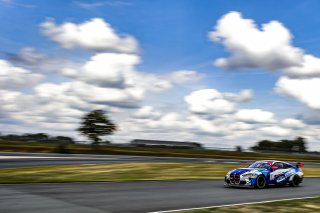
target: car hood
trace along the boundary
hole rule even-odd
[[[266,171],[266,169],[256,168],[238,168],[234,170],[232,170],[230,174],[234,174],[232,175],[238,174],[240,175],[247,172],[251,171],[255,171],[259,172]]]

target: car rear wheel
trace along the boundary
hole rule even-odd
[[[301,182],[300,177],[299,177],[296,175],[295,175],[292,180],[291,182],[290,180],[290,184],[289,182],[290,186],[295,187],[299,186],[300,182]]]
[[[264,176],[263,175],[259,175],[256,180],[255,188],[260,189],[261,189],[265,188],[266,184],[266,180]]]

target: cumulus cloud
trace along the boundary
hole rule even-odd
[[[185,140],[202,142],[207,146],[217,146],[224,140],[223,148],[236,146],[240,144],[246,147],[252,146],[253,143],[264,139],[274,140],[287,139],[293,136],[302,136],[308,138],[308,143],[313,144],[317,136],[316,132],[319,130],[319,126],[309,126],[300,120],[293,118],[287,118],[279,121],[274,118],[274,114],[260,109],[240,109],[236,112],[221,115],[211,119],[205,116],[197,114],[189,114],[183,111],[175,112],[164,110],[159,111],[154,106],[145,106],[136,111],[133,116],[120,124],[125,128],[118,134],[123,135],[130,134],[136,137],[149,139],[161,137],[170,140],[175,140],[172,136],[173,133],[181,141]],[[246,116],[239,119],[237,112],[243,112],[247,110]]]
[[[45,59],[45,55],[38,52],[33,48],[29,47],[26,47],[22,49],[21,50],[18,54],[8,54],[8,60],[12,61],[12,62],[21,64],[26,65],[32,65],[40,63],[38,62]]]
[[[118,53],[100,53],[91,57],[89,61],[80,66],[66,67],[60,70],[60,73],[68,77],[104,88],[116,88],[120,89],[133,88],[140,88],[141,90],[153,92],[160,92],[171,88],[176,85],[185,83],[189,81],[194,81],[199,79],[202,77],[198,72],[190,70],[180,70],[163,74],[154,74],[138,71],[134,68],[140,61],[140,57],[134,54]]]
[[[291,118],[287,118],[283,120],[282,121],[281,123],[283,127],[295,129],[300,129],[305,127],[306,126],[303,122],[303,121],[297,119]]]
[[[253,96],[253,91],[249,89],[244,89],[242,90],[241,90],[239,94],[229,93],[224,93],[225,98],[231,101],[238,102],[246,102],[252,100]]]
[[[69,66],[70,67],[74,66],[75,68],[76,64],[74,61],[70,60],[67,58],[56,55],[47,55],[31,47],[24,47],[17,53],[6,53],[6,60],[15,65],[29,70],[32,70],[32,72],[42,73],[46,73],[57,72],[57,71]]]
[[[88,84],[78,81],[74,81],[72,82],[67,82],[59,84],[46,83],[36,86],[35,90],[39,96],[44,97],[49,97],[61,94],[65,94],[72,97],[74,96],[93,104],[103,104],[120,107],[137,107],[139,102],[143,99],[144,95],[144,91],[139,88],[131,88],[129,87],[124,89],[112,88],[104,88]]]
[[[185,101],[188,105],[188,107],[191,112],[203,114],[219,114],[230,113],[234,111],[235,109],[235,103],[229,101],[224,99],[222,94],[216,90],[214,89],[203,89],[205,90],[200,90],[192,92],[192,93],[185,97]]]
[[[248,19],[244,19],[239,12],[229,12],[220,19],[215,27],[214,31],[209,32],[209,38],[213,41],[222,43],[227,50],[231,55],[227,58],[220,58],[215,60],[214,64],[219,67],[226,69],[256,68],[277,69],[285,68],[293,66],[299,66],[303,59],[303,50],[292,46],[291,42],[292,36],[288,30],[279,21],[272,21],[262,25],[261,29],[255,24],[254,20]]]
[[[12,88],[24,86],[32,85],[36,83],[42,79],[44,77],[40,74],[32,73],[31,71],[18,67],[13,66],[12,64],[5,60],[0,60],[0,88]]]
[[[241,109],[236,112],[235,117],[239,120],[244,122],[253,123],[271,123],[275,122],[274,115],[272,112],[266,111],[259,109]]]
[[[129,35],[118,35],[109,23],[100,18],[95,18],[88,21],[78,24],[67,22],[60,25],[57,25],[53,19],[49,19],[44,22],[40,25],[42,29],[43,34],[59,44],[64,48],[70,49],[75,48],[80,48],[96,52],[112,52],[133,53],[138,51],[138,43],[135,38]]]
[[[50,130],[57,130],[63,126],[77,126],[81,116],[88,111],[95,109],[103,109],[108,111],[112,111],[107,105],[91,103],[80,97],[72,93],[72,91],[68,91],[70,85],[58,85],[45,83],[36,86],[33,93],[28,94],[23,92],[19,92],[7,90],[0,90],[0,103],[1,101],[0,111],[6,115],[6,117],[10,118],[12,122],[19,123],[23,126],[28,125],[28,127],[39,128],[43,128],[47,131]],[[71,129],[69,128],[64,130],[74,132],[75,128]],[[49,128],[51,129],[45,129],[45,126]],[[58,129],[55,125],[60,127]]]
[[[201,89],[203,90],[198,90],[191,93],[185,97],[185,102],[187,103],[189,111],[194,113],[205,114],[209,114],[216,115],[232,113],[236,110],[236,104],[239,102],[243,102],[248,100],[252,98],[252,92],[249,90],[242,90],[239,94],[229,93],[222,93],[214,89]]]
[[[61,69],[61,73],[66,76],[74,78],[89,83],[101,86],[102,87],[110,87],[123,88],[129,84],[133,84],[132,79],[133,74],[134,70],[134,66],[140,62],[139,56],[130,54],[116,53],[102,53],[94,55],[90,59],[90,60],[83,65],[79,67],[73,68],[65,68]]]
[[[320,88],[320,78],[300,79],[294,79],[284,76],[278,80],[276,84],[275,91],[281,94],[285,95],[290,96],[305,104],[310,108],[320,110],[320,98],[319,94]]]
[[[188,117],[188,119],[191,123],[192,126],[190,128],[197,132],[197,131],[203,133],[216,136],[223,136],[225,133],[226,129],[222,128],[224,127],[220,125],[215,125],[214,123],[207,119],[205,119],[201,117],[193,115],[193,116]]]
[[[284,74],[293,78],[305,78],[320,77],[320,58],[318,58],[312,55],[304,55],[303,60],[301,64],[297,66],[294,66],[284,69]]]
[[[38,85],[35,89],[36,92],[33,94],[26,94],[22,92],[11,91],[9,90],[0,90],[0,98],[2,105],[2,110],[9,112],[15,112],[16,114],[23,113],[32,114],[36,115],[37,113],[46,109],[52,108],[53,110],[52,112],[47,114],[42,114],[45,116],[49,116],[49,117],[53,114],[59,113],[65,111],[63,110],[68,110],[69,107],[77,109],[78,108],[80,109],[82,104],[84,109],[89,106],[83,102],[82,99],[79,99],[73,96],[69,96],[61,89],[52,87],[40,90],[43,85],[41,83],[39,87]],[[66,113],[65,116],[72,116],[72,113]],[[51,90],[49,89],[58,89],[56,90]],[[54,107],[58,105],[58,107]]]
[[[275,126],[272,126],[268,127],[264,127],[259,129],[265,134],[271,136],[278,136],[282,137],[289,136],[291,132],[290,129],[282,128],[284,127]]]
[[[143,119],[153,119],[158,118],[161,114],[161,113],[155,110],[154,107],[150,106],[144,106],[142,107],[135,112],[133,116],[134,118]]]
[[[138,108],[145,98],[145,93],[152,91],[162,91],[173,87],[178,84],[197,79],[198,72],[192,71],[179,71],[162,74],[152,74],[140,72],[135,70],[135,66],[141,59],[137,56],[132,54],[118,53],[100,53],[91,57],[88,61],[81,65],[78,65],[78,69],[74,67],[61,69],[59,73],[70,78],[67,82],[51,83],[48,82],[35,85],[32,92],[27,94],[23,92],[4,91],[0,91],[1,112],[7,117],[19,122],[26,123],[37,128],[46,128],[57,131],[63,130],[62,125],[66,131],[74,130],[81,116],[88,111],[95,109],[103,109],[109,112],[118,112],[123,109],[127,109],[126,114],[132,108]],[[183,125],[181,121],[176,121],[178,114],[163,114],[155,110],[150,106],[140,108],[133,119],[149,119],[146,125],[153,127],[169,128],[175,126]],[[20,74],[33,74],[30,72],[17,72]],[[179,81],[175,81],[177,76],[184,78]],[[149,120],[159,118],[157,121]],[[5,77],[10,76],[6,72]],[[54,127],[59,125],[59,129]]]
[[[320,58],[314,56],[309,54],[305,54],[303,50],[292,45],[292,36],[288,29],[281,23],[277,21],[273,21],[264,24],[260,27],[255,24],[254,20],[243,18],[239,12],[230,12],[219,19],[213,31],[209,32],[209,37],[212,41],[221,43],[230,52],[230,56],[226,58],[220,58],[215,61],[216,66],[226,69],[256,68],[270,70],[277,70],[284,74],[276,83],[275,90],[280,94],[292,97],[313,109],[320,110],[320,101],[318,93],[320,83]]]
[[[196,81],[201,79],[203,75],[196,71],[190,70],[180,70],[162,74],[152,74],[144,72],[132,72],[130,76],[128,76],[131,82],[135,82],[132,84],[138,85],[143,88],[144,88],[148,91],[153,92],[161,92],[165,90],[167,90],[175,86],[189,82]]]

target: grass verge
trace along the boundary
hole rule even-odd
[[[260,213],[270,212],[285,213],[293,213],[291,212],[300,213],[311,213],[320,212],[320,196],[315,198],[301,199],[282,201],[277,201],[268,203],[254,204],[244,205],[240,205],[228,207],[224,207],[205,209],[193,210],[183,211],[179,211],[179,213],[217,213],[215,212],[224,213],[245,213],[249,212]]]
[[[24,168],[0,169],[0,183],[23,183],[68,182],[88,182],[111,181],[131,181],[154,180],[198,180],[223,179],[225,174],[230,170],[245,165],[225,164],[191,163],[118,163],[116,164],[90,165],[78,165],[56,166],[47,166]],[[310,167],[306,166],[304,170],[306,177],[320,177],[320,167]]]

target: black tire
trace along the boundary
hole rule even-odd
[[[265,175],[259,175],[256,179],[256,181],[255,188],[260,189],[262,189],[266,187],[266,180],[264,176]]]
[[[293,187],[295,187],[299,186],[299,185],[301,181],[300,177],[296,175],[295,175],[292,180],[293,181],[290,181],[289,185]]]

